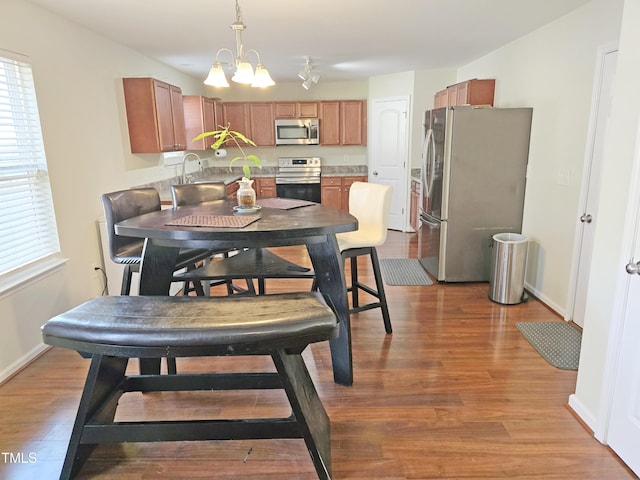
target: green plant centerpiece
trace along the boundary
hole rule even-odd
[[[215,151],[226,145],[234,146],[239,149],[240,155],[235,157],[230,160],[229,167],[230,172],[236,162],[242,162],[243,178],[238,181],[239,187],[237,193],[238,207],[241,209],[255,209],[256,193],[252,186],[253,182],[251,179],[251,167],[262,168],[261,159],[257,156],[252,154],[247,155],[243,149],[243,145],[257,146],[254,142],[243,134],[237,131],[231,130],[229,123],[226,127],[210,132],[204,132],[195,137],[192,141],[197,141],[207,137],[213,136],[215,141],[210,147]]]

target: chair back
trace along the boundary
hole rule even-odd
[[[378,246],[383,244],[386,240],[392,195],[392,186],[366,182],[354,182],[351,186],[349,194],[349,213],[357,218],[359,224],[357,234],[358,238],[362,239],[366,238],[368,246]]]
[[[226,187],[224,182],[200,182],[202,183],[187,184],[171,185],[171,190],[173,205],[175,207],[179,206],[204,204],[215,201],[221,200],[226,198]]]
[[[107,193],[101,196],[104,210],[109,247],[109,253],[112,260],[117,263],[140,263],[144,239],[116,235],[114,227],[118,222],[147,213],[160,210],[161,206],[160,198],[156,188],[138,188]]]

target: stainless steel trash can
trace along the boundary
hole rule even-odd
[[[526,236],[516,233],[501,233],[493,235],[493,247],[490,279],[489,298],[495,302],[508,305],[521,303],[524,296],[524,285],[526,261],[528,249],[528,240]]]

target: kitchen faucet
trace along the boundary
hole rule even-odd
[[[199,166],[199,170],[202,171],[202,167],[201,158],[196,153],[190,152],[184,155],[182,163],[182,184],[187,183],[186,178],[187,180],[186,171],[186,162],[188,158],[188,157],[192,155],[196,157]]]

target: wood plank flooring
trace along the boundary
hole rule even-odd
[[[352,316],[355,383],[349,388],[333,383],[328,345],[316,343],[303,354],[331,421],[334,479],[368,480],[373,479],[621,479],[636,478],[614,454],[596,441],[567,408],[567,401],[575,386],[576,372],[554,369],[537,354],[515,327],[517,321],[563,321],[535,298],[521,305],[503,306],[489,301],[487,283],[410,287],[386,286],[394,333],[386,336],[379,309]],[[89,362],[71,351],[52,349],[0,387],[0,479],[52,479],[58,477]],[[316,479],[309,456],[302,440],[263,440],[257,441],[150,443],[99,446],[83,469],[81,478],[114,479]],[[129,394],[121,399],[117,420],[152,419],[225,418],[253,416],[289,415],[288,402],[279,391]],[[264,358],[232,358],[220,359],[178,359],[180,371],[239,370],[273,368]],[[416,257],[415,235],[391,232],[387,243],[378,250],[381,258]],[[307,253],[296,247],[279,251],[292,260],[305,263]],[[266,284],[269,292],[295,288],[295,280]]]

